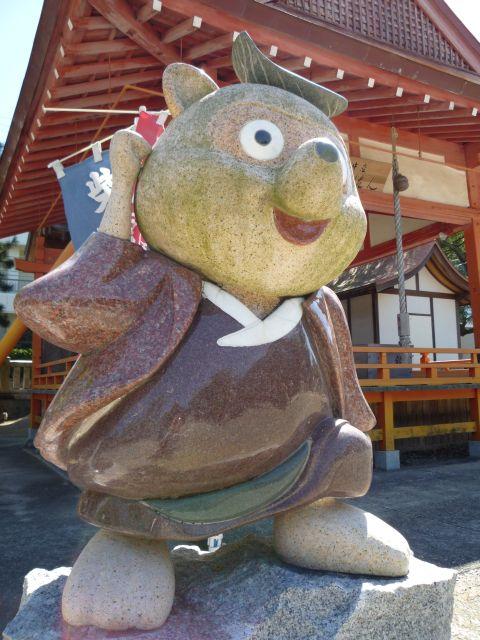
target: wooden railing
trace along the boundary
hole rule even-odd
[[[358,376],[365,395],[375,412],[377,419],[377,427],[370,432],[372,440],[379,441],[381,450],[395,450],[395,440],[456,433],[471,433],[475,439],[480,438],[480,366],[479,361],[480,349],[442,348],[410,348],[375,346],[356,346],[353,348]],[[438,403],[448,400],[463,400],[467,407],[470,419],[466,420],[428,424],[415,424],[407,426],[399,426],[395,418],[394,405],[400,403],[434,401]],[[457,358],[439,360],[446,356],[457,356]],[[399,360],[408,358],[411,360],[406,362]]]
[[[32,363],[28,360],[12,360],[6,359],[0,369],[0,393],[11,393],[25,391],[29,391],[31,388],[31,379]]]
[[[33,366],[32,389],[43,389],[54,390],[59,388],[78,357],[77,355],[42,363]]]
[[[409,386],[421,384],[427,385],[464,383],[469,384],[480,382],[480,365],[478,360],[480,349],[442,348],[410,348],[375,346],[353,346],[354,354],[362,354],[376,355],[376,362],[358,362],[359,356],[355,355],[356,367],[362,387],[391,386]],[[458,359],[442,360],[434,359],[446,354],[458,355]],[[410,357],[410,361],[401,361],[402,356]],[[367,379],[362,375],[365,371],[368,375]],[[400,375],[394,375],[397,371]]]
[[[373,441],[378,441],[381,449],[395,450],[395,440],[456,433],[470,433],[480,440],[480,349],[428,348],[410,348],[371,346],[365,347],[355,346],[353,350],[361,386],[377,417],[377,427],[369,433]],[[462,400],[468,405],[469,420],[400,426],[395,423],[394,403],[434,401],[440,402],[446,400]],[[41,418],[52,399],[55,391],[60,387],[76,360],[76,355],[34,366],[32,384],[32,418],[34,424],[39,424]],[[408,354],[417,362],[397,362],[403,354]],[[434,360],[445,355],[458,357],[446,360]]]

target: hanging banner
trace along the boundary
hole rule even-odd
[[[79,248],[92,233],[97,230],[108,203],[112,188],[112,176],[109,155],[109,151],[102,151],[99,143],[91,148],[93,152],[86,160],[72,166],[64,167],[60,161],[54,161],[50,166],[54,169],[60,184],[68,227],[75,250]],[[159,116],[142,111],[135,122],[136,130],[153,146],[158,138],[164,131],[163,125],[159,122]],[[146,249],[147,246],[138,228],[132,206],[132,227],[131,240]]]
[[[82,162],[72,166],[63,168],[64,176],[59,179],[69,231],[74,246],[77,250],[91,234],[97,230],[108,202],[112,186],[112,178],[108,151],[102,151],[100,161],[96,162],[92,155]]]

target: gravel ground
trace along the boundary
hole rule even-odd
[[[365,497],[351,502],[357,506],[374,513],[402,532],[409,542],[416,556],[431,563],[455,569],[458,573],[456,586],[452,630],[452,640],[480,640],[480,460],[458,459],[427,462],[423,460],[420,464],[405,466],[395,472],[375,472],[371,489]]]

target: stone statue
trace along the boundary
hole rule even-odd
[[[16,312],[31,329],[50,342],[82,354],[45,414],[35,442],[44,457],[63,469],[81,490],[79,516],[101,528],[78,558],[63,594],[63,617],[70,624],[116,629],[159,627],[168,616],[174,598],[174,577],[166,540],[198,540],[265,518],[275,517],[275,549],[288,562],[308,568],[395,576],[406,575],[411,552],[402,536],[383,522],[336,499],[364,495],[372,478],[372,446],[366,433],[376,422],[357,382],[347,323],[339,299],[325,286],[349,265],[364,241],[366,222],[345,145],[330,118],[345,110],[346,99],[275,64],[260,52],[245,32],[233,44],[232,59],[240,83],[221,88],[204,72],[188,64],[172,63],[163,74],[163,92],[173,119],[153,149],[137,134],[128,130],[116,132],[110,149],[114,188],[100,228],[66,263],[23,289],[16,297]],[[150,249],[146,251],[129,242],[131,197],[134,186],[137,221]]]

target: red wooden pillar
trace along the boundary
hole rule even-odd
[[[480,219],[475,216],[470,224],[464,229],[468,275],[474,331],[475,347],[480,349]],[[480,209],[480,163],[479,154],[480,148],[478,144],[465,144],[465,155],[467,170],[467,182],[470,207]],[[476,424],[476,430],[472,435],[473,440],[469,444],[470,454],[475,457],[479,457],[480,445],[480,389],[475,389],[475,397],[470,401],[472,416]],[[477,362],[479,357],[472,355],[472,363]]]
[[[471,222],[464,230],[468,274],[474,330],[475,346],[480,349],[480,218],[474,217]],[[470,206],[473,208],[480,209],[480,163],[479,154],[480,148],[478,144],[465,144],[465,157],[467,169],[467,182]]]
[[[480,220],[474,220],[464,231],[468,273],[472,312],[474,331],[475,345],[476,349],[480,347]]]

